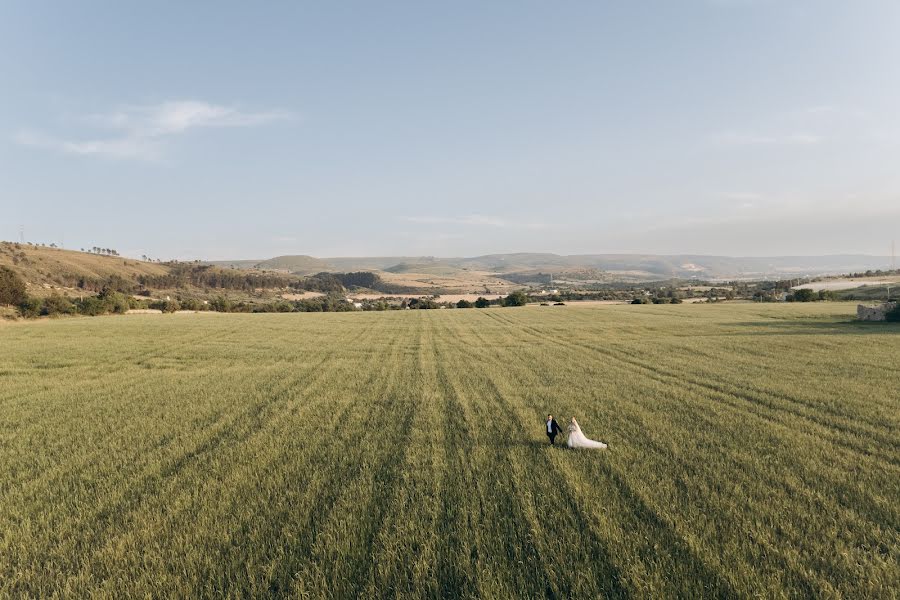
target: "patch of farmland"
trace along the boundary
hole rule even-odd
[[[289,596],[347,597],[891,597],[900,574],[900,324],[853,323],[854,304],[780,304],[585,306],[578,311],[529,307],[483,310],[201,315],[141,315],[44,321],[0,328],[0,596],[209,597]],[[549,411],[563,421],[576,415],[587,435],[610,443],[606,452],[548,448],[542,422]]]

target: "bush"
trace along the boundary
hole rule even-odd
[[[110,288],[104,288],[104,289],[99,296],[99,298],[105,307],[105,312],[111,312],[117,314],[124,314],[129,310],[130,305],[127,297],[123,294]]]
[[[818,294],[812,289],[805,288],[796,290],[792,295],[788,296],[787,301],[792,302],[811,302],[819,299]]]
[[[486,308],[490,306],[490,301],[483,297],[478,297],[473,305],[477,308]]]
[[[185,299],[179,300],[180,305],[182,310],[199,311],[205,310],[205,306],[201,300],[194,298]]]
[[[80,299],[75,302],[76,309],[79,314],[90,316],[95,316],[105,314],[108,312],[108,307],[99,297],[89,296],[84,298]]]
[[[900,322],[900,302],[897,302],[894,308],[888,312],[887,312],[885,316],[885,320],[891,322]]]
[[[27,298],[26,286],[24,280],[14,271],[6,267],[0,267],[0,304],[10,306],[16,306],[26,302]]]
[[[275,303],[273,307],[275,312],[293,312],[293,305],[286,301],[282,300]]]
[[[456,304],[457,309],[458,308],[471,308],[474,306],[472,302],[469,301],[464,299],[460,299]]]
[[[42,308],[41,309],[41,314],[48,316],[55,316],[67,314],[73,314],[75,311],[75,305],[67,298],[54,293],[49,297],[44,299]]]
[[[164,313],[173,313],[180,309],[181,307],[179,302],[174,300],[160,300],[150,304],[150,308],[162,311]]]
[[[22,316],[28,318],[35,318],[41,315],[42,308],[43,304],[41,300],[37,298],[27,297],[19,303],[18,306],[19,311]]]
[[[232,302],[228,299],[224,297],[220,296],[212,301],[209,306],[210,306],[211,310],[219,312],[231,312],[232,308]]]
[[[503,306],[511,307],[512,306],[523,306],[527,304],[528,300],[528,296],[522,291],[517,291],[512,292],[503,299]]]
[[[436,309],[440,307],[434,300],[426,298],[410,298],[407,305],[411,309]]]

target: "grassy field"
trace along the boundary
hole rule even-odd
[[[823,597],[897,597],[900,570],[900,325],[852,323],[853,304],[747,305],[549,307],[361,313],[101,317],[0,325],[0,596],[190,597],[267,595],[347,598],[359,596],[529,598],[818,596]],[[576,414],[587,436],[610,443],[607,452],[547,448],[542,419],[550,410],[561,420]]]

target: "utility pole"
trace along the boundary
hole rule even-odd
[[[895,262],[896,258],[895,253],[895,241],[892,240],[891,249],[891,270],[892,272],[896,270],[896,266]],[[890,302],[891,300],[891,288],[890,281],[888,281],[887,286],[887,301]]]

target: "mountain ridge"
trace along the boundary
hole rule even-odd
[[[206,261],[218,266],[280,270],[303,274],[322,271],[340,272],[373,270],[390,272],[445,273],[454,270],[469,270],[495,273],[499,275],[536,271],[565,271],[569,269],[592,269],[635,278],[664,278],[751,279],[758,278],[820,276],[889,268],[890,257],[860,254],[794,255],[761,257],[690,254],[640,254],[634,253],[570,254],[516,252],[488,254],[469,257],[405,256],[341,257],[315,257],[307,255],[285,255],[262,260]]]

